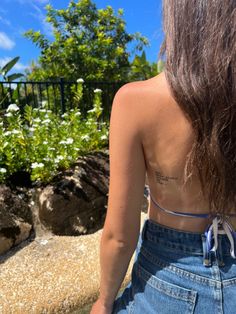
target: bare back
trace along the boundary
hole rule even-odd
[[[193,130],[177,103],[171,95],[169,87],[163,72],[155,77],[140,83],[143,91],[142,96],[143,110],[141,119],[142,140],[147,170],[147,181],[153,198],[164,208],[171,210],[193,213],[205,213],[209,212],[208,204],[201,192],[199,179],[196,174],[189,184],[183,189],[183,178],[185,161],[193,140]],[[176,217],[161,211],[151,200],[149,204],[148,214],[149,218],[163,225],[177,229],[195,232],[203,232],[209,221],[203,218]],[[232,221],[233,226],[235,221]]]

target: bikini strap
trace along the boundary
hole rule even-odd
[[[210,267],[211,263],[210,252],[216,252],[218,245],[218,234],[224,234],[227,236],[230,243],[230,253],[232,258],[236,259],[235,246],[236,237],[236,233],[227,218],[231,216],[236,216],[236,214],[231,214],[225,215],[217,214],[213,215],[210,213],[203,214],[183,213],[176,211],[172,211],[164,208],[159,205],[153,198],[149,191],[150,198],[158,208],[167,213],[172,215],[184,217],[201,218],[212,218],[212,222],[208,225],[205,231],[202,235],[204,260],[203,264]]]
[[[188,213],[184,213],[176,211],[172,211],[164,208],[159,205],[153,198],[151,194],[151,193],[149,194],[151,199],[156,206],[163,211],[169,214],[172,214],[176,216],[186,217],[201,218],[209,218],[213,216],[209,213],[201,214]]]

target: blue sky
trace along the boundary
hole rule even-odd
[[[42,33],[47,35],[49,39],[53,39],[51,27],[45,20],[45,5],[49,3],[56,9],[66,8],[70,0],[0,0],[0,67],[13,57],[20,56],[20,60],[13,70],[18,71],[23,71],[32,60],[36,60],[40,53],[38,48],[22,35],[27,30],[32,29],[36,31],[40,30]],[[161,4],[161,0],[148,0],[147,2],[142,0],[92,0],[99,9],[111,5],[114,9],[116,13],[119,8],[124,8],[124,18],[126,22],[126,28],[129,33],[139,32],[149,39],[150,46],[145,48],[148,61],[157,61],[157,57],[163,37],[162,27]],[[130,45],[129,52],[133,48]]]

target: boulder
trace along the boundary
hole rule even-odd
[[[58,236],[54,235],[50,236],[37,237],[26,245],[19,245],[20,249],[16,253],[14,248],[11,252],[6,253],[4,257],[0,257],[0,272],[1,276],[0,285],[0,314],[6,314],[10,313],[19,314],[36,314],[40,313],[51,314],[89,314],[93,303],[97,299],[99,290],[100,270],[99,254],[102,229],[92,234],[77,237],[71,236]],[[120,290],[121,292],[130,281],[132,268],[135,254],[133,254],[124,280]],[[147,214],[141,213],[141,229]]]
[[[14,246],[20,243],[29,237],[32,229],[32,217],[29,205],[24,198],[24,194],[18,192],[20,191],[13,190],[9,187],[3,184],[0,187],[0,255],[4,253]]]
[[[45,187],[37,189],[37,194],[35,198],[35,202],[38,208],[38,218],[43,227],[56,235],[76,235],[89,234],[101,229],[104,223],[106,212],[108,198],[109,176],[109,155],[103,152],[94,152],[80,158],[73,167],[56,176],[52,182]]]
[[[31,230],[33,235],[37,237],[55,235],[74,236],[94,233],[103,227],[106,214],[108,200],[109,180],[109,151],[97,151],[88,154],[79,158],[78,160],[70,169],[59,172],[49,184],[45,186],[41,185],[35,186],[28,185],[27,187],[19,186],[0,186],[0,255],[30,236]],[[141,210],[146,213],[148,206],[148,186],[145,184],[144,195],[144,199]],[[15,179],[11,183],[20,181]]]
[[[74,166],[55,177],[53,181],[45,187],[37,190],[37,194],[35,200],[38,219],[43,228],[55,235],[77,235],[90,234],[95,232],[103,227],[106,214],[108,200],[109,180],[109,154],[104,152],[94,152],[80,158]],[[144,201],[142,205],[142,211],[147,213],[148,204],[147,197],[148,195],[146,186],[145,185],[144,196]]]

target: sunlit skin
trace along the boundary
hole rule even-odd
[[[101,272],[100,291],[100,297],[91,309],[91,314],[111,314],[112,305],[126,273],[129,263],[137,244],[140,227],[140,211],[143,200],[143,194],[146,178],[153,197],[161,206],[171,210],[193,213],[205,213],[209,212],[207,200],[203,198],[200,187],[200,183],[196,174],[192,178],[191,182],[184,188],[183,183],[184,165],[194,137],[191,125],[171,95],[164,73],[164,72],[148,80],[126,84],[117,93],[113,103],[110,125],[109,151],[110,155],[110,181],[109,188],[108,209],[103,231],[100,249]],[[207,219],[201,218],[176,217],[163,212],[150,201],[148,211],[148,217],[152,220],[172,228],[193,232],[203,232],[209,222]],[[232,219],[232,226],[236,223]]]

